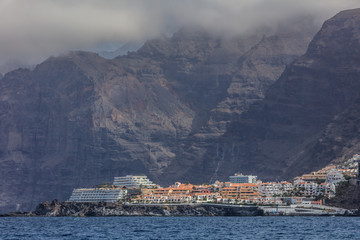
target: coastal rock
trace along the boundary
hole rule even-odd
[[[59,202],[55,200],[50,203],[46,202],[39,204],[34,212],[35,215],[40,216],[72,216],[76,217],[103,216],[259,216],[263,215],[263,211],[255,206],[235,206],[216,204],[150,204],[146,205],[138,204],[101,203],[81,203]]]

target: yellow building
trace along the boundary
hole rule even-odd
[[[222,197],[228,199],[247,199],[257,197],[260,195],[257,191],[258,186],[257,184],[249,183],[234,183],[229,186],[222,188],[221,192],[220,192]]]
[[[334,165],[330,165],[324,168],[319,170],[320,171],[313,172],[309,174],[303,174],[301,178],[306,181],[310,181],[323,180],[325,181],[327,177],[328,172],[333,169],[336,169],[336,166]]]

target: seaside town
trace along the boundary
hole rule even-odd
[[[68,202],[114,202],[127,203],[150,204],[193,203],[247,204],[258,205],[275,205],[279,206],[284,205],[311,206],[322,205],[329,199],[335,196],[337,187],[343,182],[348,181],[353,184],[359,184],[359,165],[360,155],[354,155],[351,159],[340,165],[329,165],[322,169],[295,178],[291,181],[269,182],[263,182],[253,175],[245,175],[237,173],[229,177],[229,181],[225,182],[216,181],[211,184],[202,184],[196,185],[189,183],[184,183],[176,182],[172,185],[168,187],[161,187],[153,182],[143,175],[138,176],[130,175],[119,177],[115,177],[112,184],[108,183],[90,188],[82,188],[74,189]]]

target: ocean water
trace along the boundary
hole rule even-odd
[[[16,217],[10,218],[0,218],[0,239],[74,239],[78,240],[97,239],[323,239],[360,239],[360,218],[350,217],[91,217],[85,218],[63,217]]]

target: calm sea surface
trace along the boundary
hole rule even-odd
[[[330,217],[95,217],[83,218],[61,217],[52,218],[42,217],[24,218],[0,218],[0,239],[90,239],[360,239],[360,218]]]

